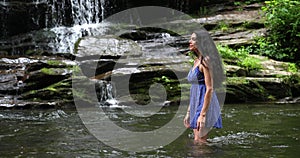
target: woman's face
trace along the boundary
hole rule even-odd
[[[192,51],[196,51],[197,49],[196,42],[196,38],[197,38],[195,33],[194,32],[191,36],[190,40],[189,41],[189,49]]]

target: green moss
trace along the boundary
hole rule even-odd
[[[49,65],[56,66],[63,65],[67,65],[63,62],[58,60],[48,60],[47,63]]]
[[[254,86],[253,87],[253,91],[258,92],[260,94],[265,95],[266,93],[266,92],[265,88],[256,81],[251,81]]]
[[[55,88],[53,87],[47,87],[43,89],[50,91],[55,92],[59,91]]]
[[[269,95],[267,98],[269,99],[267,100],[274,101],[277,99],[272,95]]]
[[[76,76],[83,76],[82,70],[81,70],[80,66],[76,65],[75,64],[72,68],[73,77]]]
[[[56,74],[54,70],[50,68],[42,68],[41,71],[42,73],[50,75],[55,75]]]
[[[77,54],[78,48],[80,43],[82,39],[83,38],[80,38],[75,42],[74,47],[74,52],[73,50],[74,54]]]
[[[37,90],[32,90],[27,93],[31,94],[36,94],[37,92]]]

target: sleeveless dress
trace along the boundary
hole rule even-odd
[[[204,78],[204,74],[200,71],[198,65],[195,69],[191,68],[187,77],[188,81],[191,83],[190,94],[190,128],[195,129],[197,128],[197,120],[200,115],[203,106],[204,98],[206,90],[205,82]],[[206,113],[205,127],[207,132],[213,127],[218,128],[222,128],[222,122],[220,105],[215,92],[213,92],[209,107]]]

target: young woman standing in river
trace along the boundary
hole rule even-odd
[[[193,52],[196,57],[187,77],[188,81],[191,83],[190,96],[190,104],[188,108],[187,113],[184,119],[184,123],[185,127],[193,129],[194,135],[194,140],[198,142],[207,142],[208,133],[213,127],[218,128],[222,128],[221,110],[220,105],[218,99],[214,90],[213,81],[214,73],[212,73],[213,67],[211,63],[210,56],[209,52],[203,52],[200,46],[207,47],[200,43],[206,38],[200,38],[209,35],[203,31],[192,33],[189,43],[189,49]],[[206,56],[202,53],[209,54]],[[202,49],[203,51],[208,49]]]

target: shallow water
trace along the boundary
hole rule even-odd
[[[41,110],[35,111],[23,110],[17,111],[13,110],[4,110],[0,111],[0,157],[104,157],[296,157],[300,148],[299,140],[300,136],[300,127],[299,123],[300,119],[300,105],[271,105],[245,104],[243,105],[225,105],[223,108],[223,124],[224,128],[212,130],[209,136],[209,143],[205,144],[195,144],[192,139],[192,130],[186,130],[180,137],[170,144],[155,150],[141,153],[122,151],[108,146],[96,139],[87,129],[82,122],[75,110]],[[144,119],[146,118],[129,117],[118,108],[108,109],[110,118],[120,125],[132,130],[142,131],[158,128],[170,120],[177,109],[176,107],[166,107],[154,118]]]

